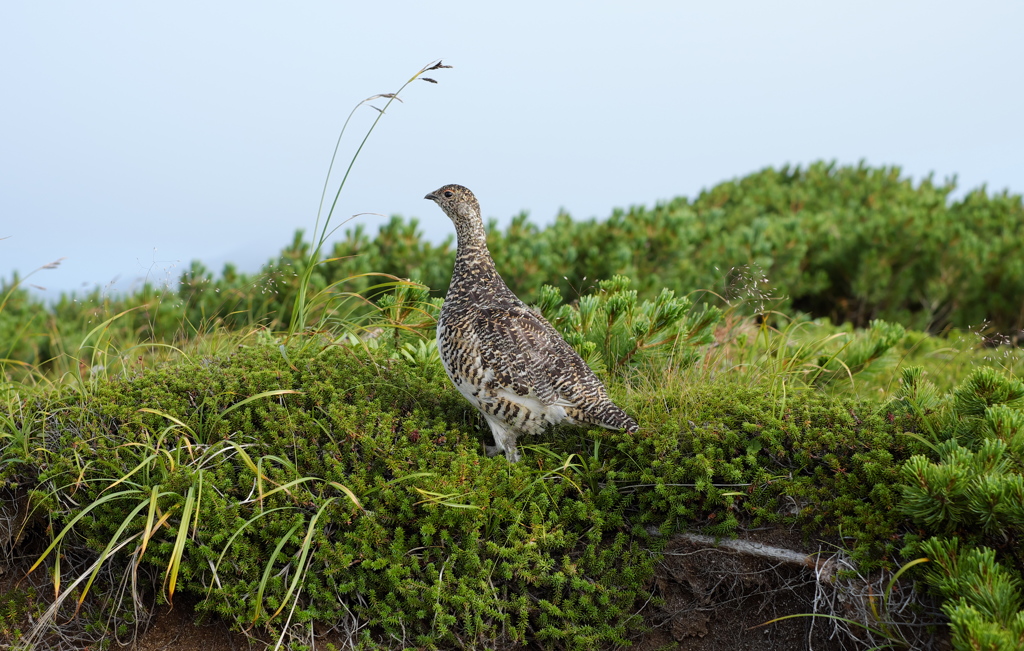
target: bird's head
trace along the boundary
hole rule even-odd
[[[434,201],[455,223],[458,228],[462,222],[467,224],[480,219],[480,210],[478,201],[470,190],[463,186],[455,184],[448,184],[428,194],[424,198]]]

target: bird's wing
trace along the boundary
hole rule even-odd
[[[574,405],[584,397],[585,387],[601,386],[591,370],[575,351],[547,321],[521,303],[479,308],[480,314],[475,323],[477,334],[487,344],[482,347],[485,364],[492,368],[500,369],[508,368],[511,388],[519,395],[532,395],[546,404]]]

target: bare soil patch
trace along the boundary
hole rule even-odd
[[[863,628],[828,618],[801,616],[765,625],[770,620],[791,615],[826,614],[877,625],[868,614],[870,606],[865,598],[874,588],[859,579],[843,579],[838,576],[843,557],[804,544],[800,536],[792,531],[773,529],[745,533],[739,540],[715,543],[699,536],[675,536],[669,544],[656,576],[656,587],[663,604],[650,609],[646,620],[652,628],[636,645],[637,650],[675,649],[681,651],[775,651],[783,649],[803,649],[819,651],[850,651],[871,648],[886,640],[875,635],[874,640]],[[950,650],[944,627],[936,618],[934,606],[920,601],[913,606],[927,612],[937,626],[923,626],[924,615],[914,617],[913,626],[899,627],[896,632],[918,649]]]

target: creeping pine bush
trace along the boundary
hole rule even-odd
[[[959,649],[1007,650],[1024,648],[1024,511],[1024,384],[987,367],[976,371],[944,401],[917,369],[905,369],[901,391],[892,404],[893,410],[918,413],[932,442],[932,454],[915,455],[904,465],[901,510],[929,537],[908,547],[908,553],[922,553],[933,560],[925,580],[947,600],[942,608],[950,618],[954,644]]]
[[[714,327],[723,319],[721,309],[705,305],[695,310],[687,297],[678,297],[670,290],[664,290],[653,300],[639,301],[637,291],[630,288],[632,282],[626,276],[617,275],[610,279],[599,282],[597,291],[582,297],[574,303],[566,305],[556,287],[548,285],[543,286],[536,308],[556,327],[593,369],[615,372],[634,367],[652,357],[671,358],[680,367],[690,366],[701,356],[702,347],[713,342]]]
[[[503,230],[494,219],[488,225],[488,242],[498,269],[513,291],[530,304],[547,300],[543,284],[554,283],[565,302],[572,303],[601,283],[621,274],[634,279],[639,301],[656,300],[664,289],[682,296],[701,289],[702,300],[715,301],[712,292],[753,312],[795,310],[864,328],[876,319],[930,332],[986,326],[1013,339],[1024,327],[1024,259],[1017,253],[1024,238],[1024,205],[1020,196],[977,189],[958,200],[950,199],[954,184],[935,184],[928,178],[915,185],[896,167],[843,166],[819,161],[806,167],[769,168],[706,190],[694,199],[681,197],[653,206],[615,210],[607,219],[579,221],[560,213],[551,226],[540,228],[520,213]],[[364,224],[355,225],[310,267],[312,246],[300,232],[257,274],[245,274],[228,264],[219,274],[194,261],[170,290],[149,284],[128,296],[110,298],[100,288],[82,295],[63,295],[51,310],[56,316],[51,325],[46,304],[24,293],[12,298],[11,314],[0,320],[0,332],[13,333],[20,345],[6,355],[37,365],[62,349],[52,337],[75,339],[99,313],[122,313],[127,331],[168,343],[182,331],[207,325],[246,329],[258,324],[277,330],[288,328],[301,281],[309,271],[309,291],[368,292],[380,282],[374,272],[421,280],[437,298],[446,293],[455,253],[451,236],[438,245],[426,240],[417,220],[394,216],[371,235]],[[30,323],[28,331],[11,331]]]

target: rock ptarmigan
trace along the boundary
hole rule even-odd
[[[638,431],[638,424],[607,397],[606,388],[576,352],[545,319],[516,297],[498,274],[486,244],[486,235],[477,199],[469,189],[453,183],[424,196],[438,204],[456,226],[457,252],[451,283],[437,322],[438,349],[445,371],[460,392],[482,412],[492,432],[496,445],[485,447],[489,457],[502,452],[511,463],[519,460],[516,439],[523,434],[538,434],[548,426],[561,422],[590,424],[616,430]]]

